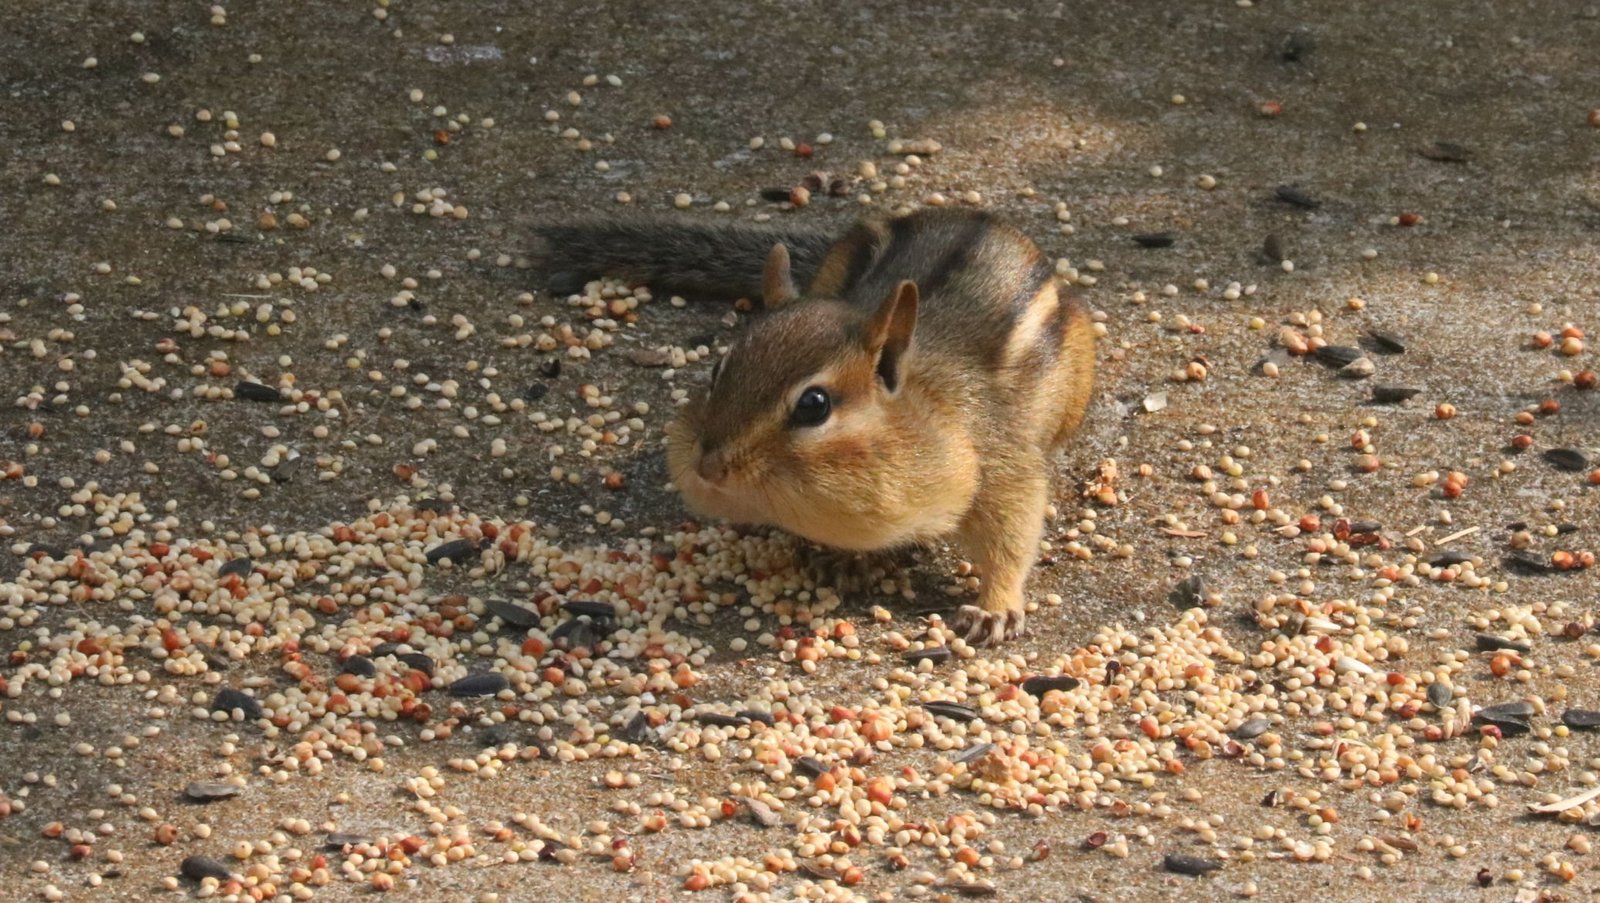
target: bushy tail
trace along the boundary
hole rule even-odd
[[[530,258],[550,291],[559,294],[577,293],[591,280],[607,277],[650,286],[654,291],[725,298],[745,297],[760,298],[763,266],[773,245],[781,241],[788,247],[795,282],[803,286],[815,272],[835,238],[829,232],[803,227],[701,222],[645,218],[584,221],[536,228]]]

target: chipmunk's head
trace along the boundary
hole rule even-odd
[[[820,543],[846,549],[879,549],[903,539],[904,525],[894,522],[896,470],[907,462],[905,411],[897,409],[917,322],[918,292],[913,282],[902,282],[870,312],[833,299],[799,298],[791,278],[787,251],[779,244],[768,258],[762,298],[767,312],[752,321],[713,368],[708,389],[682,408],[668,430],[668,457],[673,480],[689,506],[702,514],[748,524],[772,524]]]

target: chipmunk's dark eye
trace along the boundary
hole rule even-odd
[[[815,426],[823,423],[830,417],[832,401],[826,389],[813,386],[804,390],[796,402],[790,418],[791,424],[797,426]]]

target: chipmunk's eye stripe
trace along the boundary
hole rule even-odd
[[[831,414],[832,400],[827,390],[817,386],[812,386],[805,389],[797,400],[790,416],[790,423],[795,426],[816,426],[825,422]]]

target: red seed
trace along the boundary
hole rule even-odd
[[[1421,222],[1422,218],[1420,214],[1412,213],[1407,212],[1398,216],[1398,225],[1405,227],[1411,227]]]

